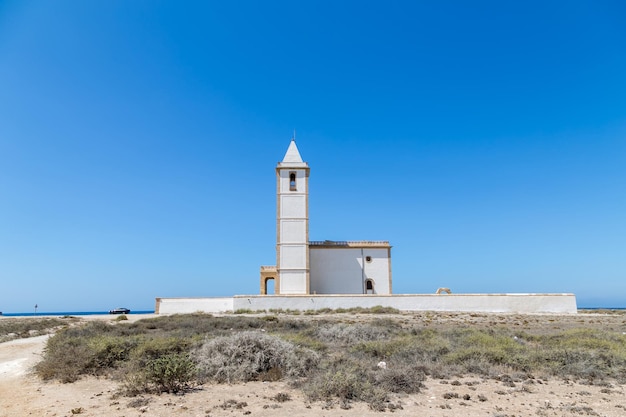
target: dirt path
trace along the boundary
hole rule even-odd
[[[24,339],[18,339],[0,344],[0,416],[18,416],[27,415],[24,408],[36,398],[36,381],[31,374],[32,367],[39,361],[48,336],[47,335]]]
[[[0,344],[0,383],[5,383],[26,374],[34,364],[38,362],[46,342],[49,336],[45,335],[36,337],[24,339],[18,339]]]

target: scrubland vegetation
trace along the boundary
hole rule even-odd
[[[52,318],[47,317],[43,318],[31,317],[33,318],[18,318],[6,317],[0,320],[0,343],[10,340],[20,338],[25,338],[48,334],[69,325],[78,320],[74,317]]]
[[[468,376],[499,380],[512,385],[556,378],[601,384],[611,380],[626,384],[626,336],[622,332],[571,326],[561,329],[556,322],[551,328],[529,326],[518,329],[510,325],[492,325],[487,320],[483,326],[462,323],[439,326],[426,316],[366,314],[288,315],[276,312],[268,314],[215,316],[205,314],[174,315],[140,320],[133,323],[121,321],[92,321],[60,330],[48,342],[43,359],[35,369],[42,378],[71,382],[85,375],[105,376],[119,380],[124,394],[130,396],[151,392],[181,392],[205,383],[233,383],[256,380],[287,380],[310,399],[349,408],[352,401],[366,401],[374,410],[394,409],[394,393],[418,393],[426,377],[444,380]]]

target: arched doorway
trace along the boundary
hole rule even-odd
[[[262,266],[260,273],[260,295],[266,295],[279,294],[279,283],[277,271],[275,266]]]
[[[371,279],[367,279],[365,282],[365,293],[368,294],[375,294],[374,283],[375,282]]]
[[[274,295],[275,293],[275,279],[272,277],[270,277],[265,280],[265,287],[264,294],[267,295]]]

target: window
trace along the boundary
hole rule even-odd
[[[297,191],[296,184],[296,173],[294,172],[290,172],[289,177],[290,178],[289,183],[290,191]]]
[[[372,257],[370,256],[366,256],[365,258],[366,262],[370,263],[371,261],[372,263]]]
[[[375,294],[374,285],[374,281],[371,279],[367,279],[365,282],[365,293],[368,294]]]

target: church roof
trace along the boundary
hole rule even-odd
[[[279,164],[279,166],[288,167],[307,167],[308,165],[303,161],[296,145],[295,140],[292,139],[285,155],[283,159]]]
[[[309,241],[309,246],[312,248],[318,247],[319,248],[329,248],[333,247],[338,248],[391,248],[391,247],[388,241],[336,241],[326,240],[324,241]]]

